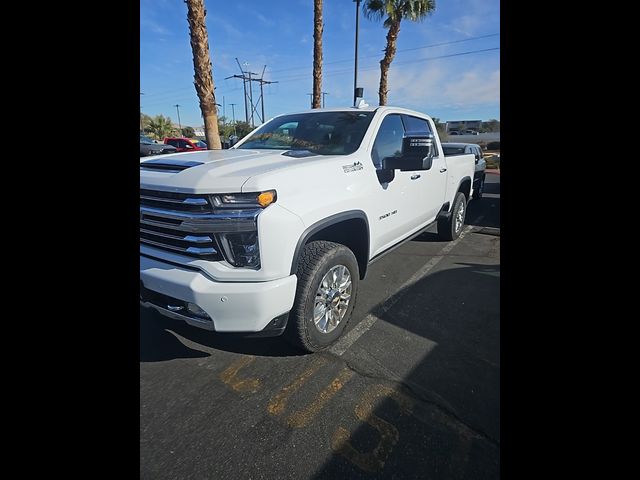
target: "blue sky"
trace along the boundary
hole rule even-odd
[[[398,52],[390,69],[388,104],[410,108],[447,120],[500,118],[500,24],[500,0],[436,0],[436,12],[421,23],[402,22],[398,43]],[[235,120],[244,120],[244,106],[242,80],[224,78],[239,73],[235,57],[251,71],[260,73],[266,63],[265,79],[280,82],[265,86],[265,116],[269,119],[275,115],[309,108],[312,88],[313,38],[313,0],[247,0],[225,1],[205,0],[217,103],[226,103],[226,117],[232,117],[231,103],[235,103]],[[142,111],[148,115],[167,114],[177,124],[175,104],[179,104],[182,125],[200,126],[202,122],[193,80],[193,67],[187,20],[187,7],[183,0],[140,0],[140,86]],[[355,16],[355,3],[351,0],[324,0],[323,71],[323,89],[327,108],[352,105]],[[379,64],[386,42],[386,31],[380,22],[370,21],[360,14],[358,85],[364,87],[365,98],[372,106],[378,103]]]

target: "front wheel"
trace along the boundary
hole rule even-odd
[[[442,240],[450,241],[458,238],[462,231],[466,214],[466,197],[462,192],[458,192],[455,197],[450,215],[447,217],[441,217],[438,221],[437,229],[438,237]]]
[[[298,283],[293,307],[290,313],[286,337],[292,343],[309,352],[315,352],[327,348],[337,340],[345,329],[354,307],[359,283],[359,270],[357,261],[352,251],[343,245],[326,241],[314,241],[305,246],[300,257],[297,272]]]

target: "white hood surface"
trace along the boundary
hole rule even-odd
[[[224,193],[241,192],[243,185],[252,177],[277,170],[290,168],[294,166],[328,160],[330,156],[315,155],[302,158],[294,158],[282,154],[288,150],[260,150],[229,149],[225,150],[212,150],[171,154],[141,159],[140,180],[140,188],[190,193]],[[143,168],[146,161],[161,162],[169,161],[177,165],[176,169],[183,168],[189,164],[200,163],[180,171],[147,170]]]

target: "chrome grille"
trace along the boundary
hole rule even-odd
[[[221,261],[223,257],[216,234],[221,232],[230,233],[255,231],[257,227],[256,219],[261,209],[214,209],[210,196],[205,194],[191,194],[140,189],[140,243],[146,245],[185,255],[212,261]]]
[[[208,196],[140,189],[140,243],[177,253],[213,261],[223,260],[213,231],[209,232],[200,228],[196,229],[192,227],[188,221],[197,221],[198,217],[214,213]]]

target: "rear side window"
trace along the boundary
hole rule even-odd
[[[432,133],[428,123],[425,119],[423,119],[407,115],[402,115],[406,131],[409,135],[410,133],[417,134]]]
[[[407,135],[412,134],[417,134],[415,135],[424,134],[433,134],[433,132],[428,121],[424,119],[412,116],[406,115],[402,115],[402,117]],[[439,155],[437,146],[434,141],[434,155],[437,156]]]
[[[464,153],[464,147],[443,146],[443,149],[445,156],[460,155]]]
[[[178,142],[175,140],[171,139],[166,142],[170,145],[175,146],[173,147],[178,147]]]

